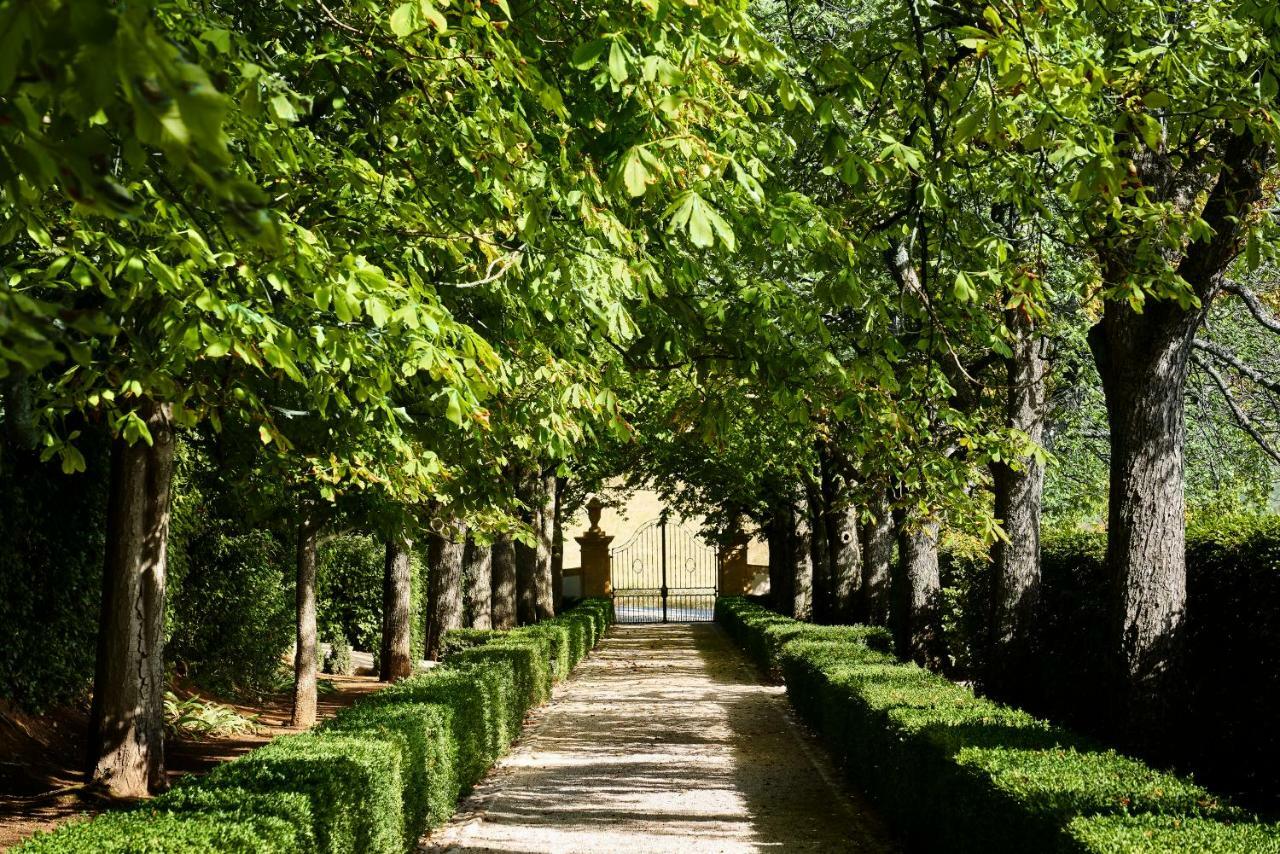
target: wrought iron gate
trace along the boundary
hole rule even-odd
[[[709,621],[713,619],[717,586],[719,557],[717,549],[706,544],[692,528],[660,518],[642,525],[627,542],[611,551],[612,582],[616,620],[621,623]]]

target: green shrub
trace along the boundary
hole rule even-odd
[[[1160,744],[1144,745],[1154,760],[1188,769],[1212,785],[1242,794],[1268,811],[1280,813],[1280,730],[1271,724],[1276,713],[1271,698],[1280,691],[1280,516],[1209,518],[1189,528],[1187,547],[1187,608],[1179,675],[1169,685],[1167,735]],[[1009,681],[999,699],[1100,737],[1118,737],[1111,712],[1116,689],[1110,680],[1109,578],[1105,565],[1106,538],[1102,533],[1047,534],[1042,544],[1042,586],[1036,622],[1035,654],[1027,659],[1025,671]],[[981,679],[984,657],[982,636],[989,609],[990,565],[981,557],[943,554],[944,581],[954,592],[955,608],[948,645],[973,678]]]
[[[853,634],[788,632],[784,620],[743,599],[724,599],[717,610],[732,635],[758,654],[771,652],[786,681],[788,695],[800,716],[816,729],[855,782],[872,796],[915,846],[926,849],[962,852],[1107,852],[1131,850],[1115,840],[1161,839],[1165,847],[1146,850],[1187,850],[1243,850],[1241,840],[1277,844],[1280,828],[1250,822],[1253,818],[1186,779],[1158,771],[1074,733],[973,694],[971,690],[914,665],[902,663]]]
[[[186,778],[171,792],[133,811],[68,825],[20,845],[18,851],[45,854],[95,851],[184,853],[201,851],[270,852],[308,851],[395,854],[411,849],[424,830],[448,820],[458,799],[508,747],[518,733],[525,711],[549,693],[553,660],[577,661],[574,637],[599,637],[612,619],[611,605],[589,600],[572,611],[536,627],[491,633],[486,642],[460,650],[440,666],[373,694],[309,733],[283,737],[200,778]]]
[[[76,821],[63,826],[52,832],[42,832],[19,847],[24,854],[49,854],[67,852],[102,854],[205,854],[210,851],[229,852],[233,854],[274,854],[304,850],[292,826],[283,820],[261,815],[245,816],[235,813],[205,813],[187,814],[138,811],[106,814],[90,821]]]
[[[353,663],[351,645],[344,636],[339,635],[332,642],[324,657],[323,669],[327,674],[348,676],[353,674],[355,669]]]
[[[75,475],[64,475],[56,462],[40,463],[35,455],[12,451],[0,442],[0,561],[0,680],[0,696],[34,712],[85,696],[93,678],[102,581],[108,477],[107,444],[97,431],[87,431],[77,445],[85,452],[89,471]]]
[[[793,640],[850,641],[864,644],[873,649],[888,652],[892,647],[892,636],[887,629],[860,625],[832,626],[816,625],[793,620],[749,600],[736,597],[724,597],[717,600],[715,618],[764,670],[772,677],[780,676],[778,654],[783,645]]]
[[[442,657],[447,658],[451,653],[481,645],[503,634],[497,630],[464,628],[446,631],[442,639]]]
[[[309,798],[317,850],[324,852],[390,852],[404,849],[404,825],[401,771],[403,745],[391,738],[365,733],[357,735],[339,730],[324,730],[282,737],[235,761],[220,766],[195,784],[206,789],[227,786],[263,794],[300,793]]]
[[[382,622],[382,603],[385,545],[371,537],[358,535],[344,535],[328,539],[317,553],[317,624],[320,637],[331,642],[344,637],[353,648],[370,651],[380,645]]]
[[[197,683],[218,694],[267,693],[276,686],[281,658],[293,640],[294,610],[292,551],[282,539],[269,530],[239,531],[234,520],[201,520],[195,531],[185,521],[174,534],[175,582],[170,603],[171,633],[166,655],[180,664]]]

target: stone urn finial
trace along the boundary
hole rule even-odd
[[[594,533],[600,533],[601,531],[599,524],[604,505],[597,496],[593,496],[588,503],[587,507],[590,524],[590,531]]]

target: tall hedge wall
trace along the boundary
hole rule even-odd
[[[1178,765],[1219,790],[1229,792],[1256,807],[1280,815],[1280,731],[1274,698],[1280,695],[1280,517],[1211,520],[1188,530],[1188,606],[1181,673],[1167,702],[1171,726],[1167,747],[1152,758]],[[1041,715],[1102,737],[1112,734],[1108,700],[1115,688],[1108,682],[1108,594],[1112,587],[1104,568],[1105,534],[1048,535],[1042,546],[1042,583],[1036,654],[1012,693],[999,697]],[[946,555],[943,562],[945,583],[953,590],[957,611],[948,642],[954,656],[978,676],[982,666],[981,628],[985,620],[990,568],[986,560]]]
[[[802,626],[792,638],[774,646],[766,637],[793,622],[744,599],[721,599],[716,617],[748,651],[770,650],[764,662],[776,662],[785,679],[788,696],[798,713],[818,732],[851,779],[874,800],[913,850],[984,854],[1153,854],[1170,851],[1227,854],[1277,854],[1280,850],[1280,827],[1262,822],[1187,779],[1156,770],[1075,733],[974,694],[970,689],[886,653],[853,636],[827,637]]]
[[[449,819],[460,796],[507,750],[529,708],[546,699],[552,682],[564,677],[587,653],[613,619],[609,600],[587,600],[559,617],[534,626],[475,638],[474,644],[447,657],[443,665],[375,693],[313,731],[280,738],[199,778],[186,778],[170,792],[133,810],[73,823],[32,838],[14,850],[23,854],[86,854],[90,852],[174,854],[205,852],[324,852],[328,854],[400,854],[413,849],[422,832]]]

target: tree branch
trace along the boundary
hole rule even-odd
[[[1233,280],[1225,280],[1223,286],[1222,291],[1237,296],[1244,302],[1250,313],[1259,324],[1272,331],[1280,333],[1280,321],[1274,318],[1254,292],[1246,286]]]
[[[1280,464],[1280,454],[1257,429],[1231,393],[1223,377],[1213,366],[1193,352],[1192,359],[1195,364],[1207,373],[1218,387],[1241,429],[1249,435],[1268,456]]]

